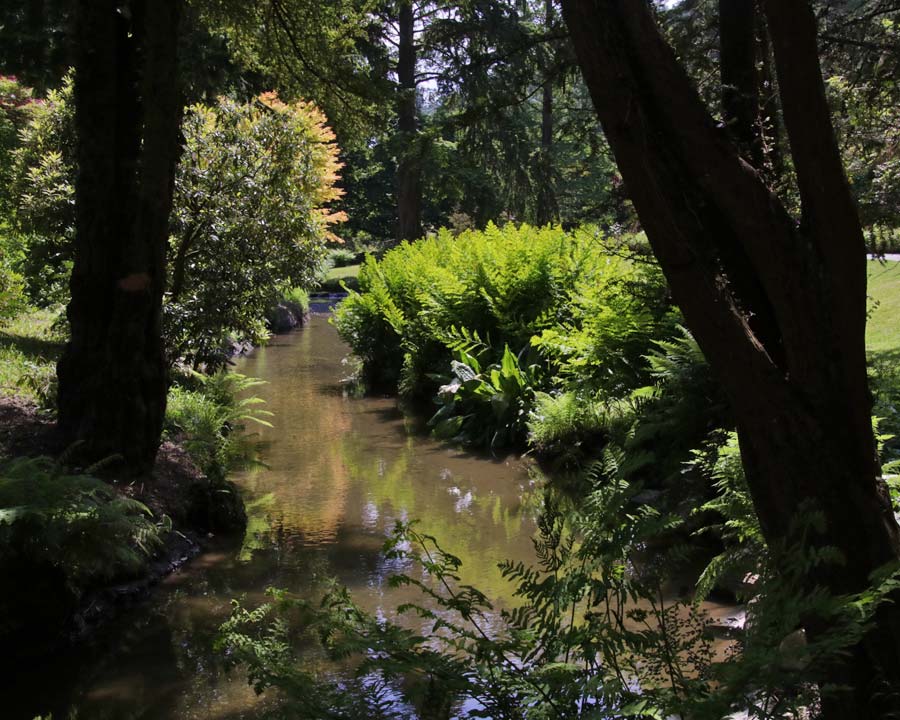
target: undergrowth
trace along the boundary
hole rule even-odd
[[[73,475],[66,473],[60,465],[48,458],[19,458],[0,464],[0,546],[4,562],[20,560],[39,565],[48,564],[63,570],[72,589],[80,591],[98,581],[124,575],[132,575],[139,571],[147,557],[157,550],[170,526],[167,519],[155,520],[150,510],[142,503],[124,495],[108,483],[88,474]]]
[[[211,376],[193,372],[183,377],[169,392],[165,424],[165,435],[180,441],[206,476],[215,482],[224,481],[229,472],[243,468],[252,463],[253,454],[248,437],[241,432],[248,422],[271,427],[267,419],[273,414],[259,407],[265,401],[246,393],[265,382],[236,373],[221,371]]]
[[[735,712],[766,720],[800,717],[819,703],[823,692],[840,692],[840,688],[819,688],[811,680],[861,638],[877,607],[900,586],[895,573],[874,578],[872,588],[853,597],[834,597],[818,589],[804,590],[809,567],[840,561],[829,549],[807,550],[806,534],[821,532],[821,518],[814,508],[800,508],[791,542],[778,550],[779,572],[770,571],[766,545],[756,545],[759,579],[746,633],[734,639],[724,658],[715,656],[708,619],[691,597],[672,597],[665,585],[687,558],[684,547],[672,544],[651,563],[635,562],[642,549],[678,529],[684,521],[639,502],[640,487],[620,478],[624,453],[610,446],[589,474],[593,489],[577,507],[567,511],[549,494],[545,499],[535,543],[537,566],[506,562],[500,566],[521,602],[513,609],[495,609],[481,591],[465,582],[460,561],[412,523],[399,522],[385,547],[386,555],[415,570],[392,577],[391,585],[415,588],[421,597],[396,608],[404,624],[363,612],[345,588],[333,584],[318,603],[273,589],[271,603],[249,610],[236,603],[232,617],[221,629],[219,645],[231,665],[242,665],[258,693],[277,687],[285,701],[274,715],[287,718],[491,718],[501,720],[680,718],[718,720]],[[747,491],[738,483],[720,483],[724,497],[717,509],[731,522],[742,523]],[[308,662],[311,641],[352,673],[322,672]],[[812,617],[828,629],[817,637],[787,642]]]

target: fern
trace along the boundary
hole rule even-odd
[[[0,465],[0,565],[28,562],[37,567],[47,566],[59,569],[65,576],[69,589],[76,595],[97,583],[138,573],[148,558],[158,551],[171,526],[169,518],[154,519],[151,512],[144,504],[123,495],[106,482],[87,475],[69,475],[49,458],[19,458]]]

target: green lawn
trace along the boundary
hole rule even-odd
[[[867,346],[870,352],[878,354],[900,354],[900,262],[880,263],[876,261],[869,261],[869,284],[868,291],[869,297],[870,317],[867,328]]]
[[[53,387],[55,380],[55,365],[63,346],[63,337],[52,328],[59,315],[56,311],[40,310],[25,313],[0,327],[0,395],[14,395],[43,403],[52,402]]]
[[[323,282],[318,289],[324,291],[335,292],[339,292],[343,290],[341,283],[345,283],[350,289],[356,289],[358,286],[357,279],[361,266],[360,264],[341,267],[335,267],[328,271]]]

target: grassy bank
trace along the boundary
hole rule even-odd
[[[868,293],[870,297],[870,317],[867,327],[867,347],[871,353],[878,355],[891,355],[900,359],[900,262],[887,262],[869,261],[869,280]]]
[[[361,268],[361,264],[357,264],[340,267],[334,267],[327,272],[324,280],[317,289],[318,291],[329,292],[342,292],[345,284],[350,289],[354,290],[358,289],[358,276]]]
[[[64,335],[53,327],[59,317],[59,312],[50,310],[35,310],[22,314],[0,327],[0,396],[17,397],[39,404],[48,404],[52,402],[55,383],[55,366],[64,345]]]

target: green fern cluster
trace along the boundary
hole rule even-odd
[[[201,470],[213,481],[224,481],[229,472],[251,463],[252,453],[245,437],[239,432],[249,421],[264,426],[272,426],[266,419],[273,414],[259,407],[265,401],[246,393],[265,382],[236,373],[221,371],[212,375],[193,372],[170,390],[166,412],[165,431],[168,436],[180,439]]]
[[[405,244],[387,253],[381,261],[368,257],[359,275],[360,292],[351,294],[336,310],[335,322],[339,332],[362,361],[364,378],[370,386],[425,400],[453,380],[452,361],[468,355],[483,367],[501,368],[507,349],[522,360],[520,369],[540,378],[538,384],[529,384],[522,424],[533,408],[535,393],[569,390],[577,386],[590,394],[602,393],[605,398],[620,397],[649,379],[646,355],[653,340],[669,337],[675,326],[663,279],[654,265],[625,260],[606,251],[607,240],[592,227],[570,232],[559,229],[509,225],[500,228],[490,224],[484,231],[466,231],[456,236],[447,231],[413,244]],[[459,409],[457,425],[469,427],[464,436],[486,446],[507,433],[508,422],[489,413],[477,414],[457,396],[452,404]],[[518,427],[512,435],[524,438]],[[505,397],[503,393],[489,393],[493,397]],[[487,397],[487,382],[481,387]]]
[[[171,528],[167,518],[156,519],[145,505],[120,493],[112,485],[89,475],[70,475],[48,458],[18,458],[0,465],[0,568],[27,565],[36,568],[55,568],[63,574],[69,589],[76,596],[85,590],[104,581],[135,575],[161,545],[166,534]]]

